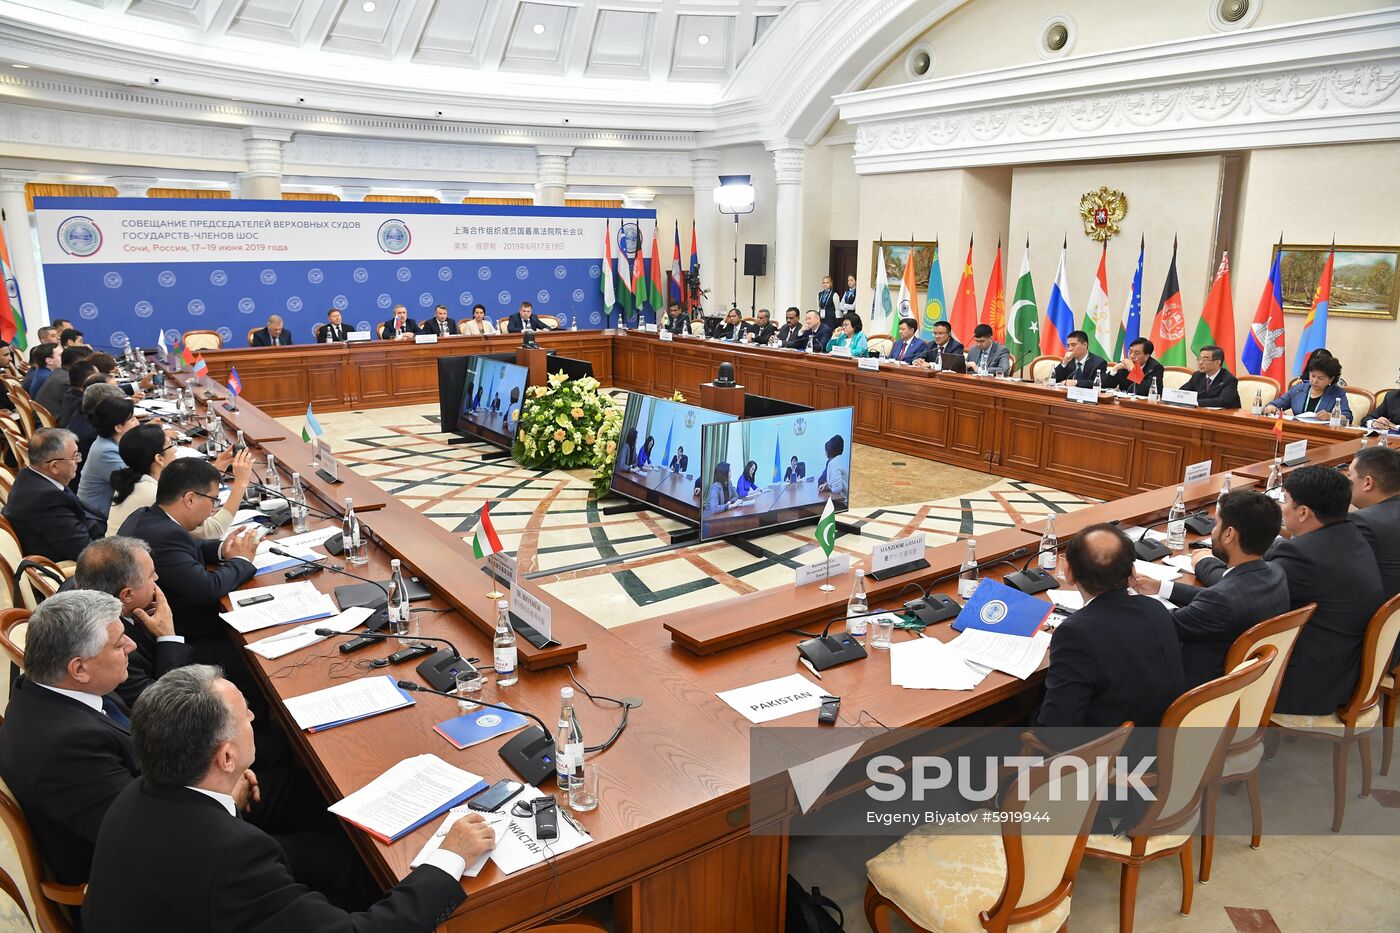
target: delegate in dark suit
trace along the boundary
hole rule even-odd
[[[823,352],[831,336],[831,329],[823,323],[814,331],[809,332],[803,331],[785,343],[786,347],[793,349],[806,350],[809,342],[814,352]]]
[[[1134,394],[1141,397],[1147,397],[1151,391],[1150,386],[1155,383],[1160,394],[1164,372],[1164,367],[1157,359],[1149,357],[1142,365],[1144,377],[1141,382],[1135,384],[1128,378],[1132,368],[1125,368],[1116,373],[1106,371],[1103,383],[1104,388],[1110,388]]]
[[[506,332],[511,333],[521,333],[524,328],[524,323],[520,312],[515,312],[507,320]],[[531,328],[538,331],[553,330],[554,328],[538,316],[531,314]]]
[[[1371,426],[1371,422],[1379,418],[1385,419],[1393,425],[1400,426],[1400,390],[1391,390],[1378,403],[1374,410],[1369,413],[1361,422],[1362,426]]]
[[[411,317],[405,319],[400,325],[392,318],[381,325],[380,335],[381,339],[391,340],[397,339],[400,334],[414,335],[418,332],[417,324]]]
[[[317,338],[318,342],[323,343],[342,342],[346,340],[349,329],[345,324],[335,324],[329,322],[320,326]]]
[[[295,343],[290,330],[284,327],[276,336],[272,336],[267,326],[253,332],[252,347],[290,346]]]
[[[419,333],[427,335],[449,336],[457,333],[457,322],[450,317],[440,320],[435,317],[422,322],[419,326]]]
[[[43,556],[55,561],[76,560],[80,553],[91,541],[104,536],[107,522],[89,512],[71,489],[61,489],[47,477],[25,467],[19,472],[4,508],[3,515],[15,529],[23,554]]]
[[[746,331],[747,327],[741,322],[736,322],[732,324],[725,324],[716,332],[715,337],[722,340],[739,341]]]
[[[84,928],[91,933],[115,933],[136,930],[152,933],[200,931],[236,933],[355,933],[428,931],[446,920],[466,897],[460,882],[435,866],[419,866],[368,910],[350,915],[294,880],[280,845],[260,829],[231,815],[218,800],[185,787],[157,787],[140,780],[131,782],[110,807],[100,833],[83,910]]]
[[[1374,552],[1385,593],[1390,597],[1400,592],[1400,496],[1395,496],[1352,513],[1350,517]]]
[[[1092,353],[1087,353],[1083,360],[1073,360],[1067,364],[1063,362],[1055,368],[1052,375],[1056,384],[1060,384],[1067,380],[1072,378],[1076,380],[1076,386],[1082,388],[1089,388],[1093,386],[1095,376],[1104,373],[1107,364],[1104,359]]]
[[[157,640],[139,621],[124,616],[121,620],[126,634],[137,647],[128,656],[128,671],[126,680],[115,691],[128,706],[133,706],[142,692],[166,672],[192,663],[193,648],[187,643]]]
[[[1237,637],[1252,626],[1290,610],[1287,582],[1282,569],[1274,564],[1261,559],[1240,564],[1210,587],[1198,587],[1174,581],[1168,598],[1177,608],[1170,613],[1182,645],[1182,654],[1187,688],[1193,687],[1222,676],[1228,650]]]
[[[1050,647],[1045,696],[1034,722],[1042,727],[1114,727],[1130,720],[1141,727],[1156,727],[1170,704],[1184,692],[1181,647],[1169,612],[1159,601],[1120,589],[1102,594],[1068,617],[1055,631]]]
[[[745,331],[753,340],[753,342],[759,345],[766,345],[777,331],[777,325],[770,321],[765,324],[752,323],[745,325]]]
[[[922,357],[928,346],[925,341],[914,335],[907,341],[896,341],[891,347],[888,359],[911,362]]]
[[[802,331],[802,325],[800,324],[785,324],[780,327],[777,332],[779,341],[785,346],[789,345],[789,342],[797,337]]]
[[[1206,374],[1200,371],[1194,372],[1182,387],[1183,390],[1197,392],[1197,407],[1208,408],[1237,409],[1241,407],[1237,376],[1222,368],[1213,378],[1208,379]]]
[[[78,884],[87,881],[99,830],[111,803],[139,772],[129,730],[104,713],[21,677],[16,681],[0,733],[0,772],[22,809],[57,883]]]
[[[950,337],[946,343],[940,346],[936,341],[928,341],[921,357],[932,364],[935,354],[953,354],[966,356],[966,347],[954,338]]]

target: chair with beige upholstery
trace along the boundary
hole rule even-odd
[[[57,427],[57,423],[56,416],[52,413],[43,405],[37,402],[31,402],[32,409],[36,420],[36,428],[52,428]]]
[[[1185,367],[1165,366],[1162,384],[1164,388],[1173,389],[1179,389],[1193,376],[1194,370]]]
[[[1242,663],[1261,645],[1273,645],[1279,654],[1268,672],[1245,691],[1241,698],[1240,723],[1229,745],[1221,775],[1208,782],[1203,800],[1202,839],[1199,879],[1202,883],[1208,882],[1213,858],[1215,819],[1222,785],[1242,782],[1246,784],[1252,817],[1251,848],[1258,849],[1262,841],[1262,805],[1259,783],[1259,771],[1263,758],[1266,731],[1291,653],[1302,626],[1310,619],[1316,608],[1315,602],[1261,622],[1240,635],[1230,647],[1224,665],[1224,670],[1232,670]]]
[[[192,330],[184,332],[182,339],[183,346],[193,352],[202,352],[222,349],[222,338],[217,331],[209,330]]]
[[[7,462],[13,462],[16,475],[20,469],[25,468],[28,464],[28,447],[19,422],[0,416],[0,442],[9,452]]]
[[[31,612],[26,609],[9,608],[0,611],[0,649],[14,666],[22,668],[24,661],[24,649],[27,629]]]
[[[74,928],[61,904],[73,908],[75,914],[83,901],[86,885],[60,885],[48,879],[35,839],[21,810],[7,786],[0,782],[0,818],[5,836],[17,854],[23,878],[23,890],[8,873],[0,869],[0,886],[19,906],[34,929],[42,933],[68,933]]]
[[[1368,390],[1358,387],[1346,386],[1344,389],[1352,415],[1351,424],[1358,424],[1375,409],[1377,403],[1375,395]]]
[[[1400,595],[1396,595],[1381,606],[1368,624],[1363,642],[1361,674],[1348,702],[1332,714],[1310,715],[1275,713],[1270,720],[1275,728],[1270,735],[1269,758],[1276,751],[1281,733],[1324,740],[1333,743],[1334,810],[1332,832],[1340,832],[1345,812],[1348,761],[1351,745],[1359,748],[1362,769],[1360,797],[1369,797],[1371,790],[1371,732],[1380,720],[1380,685],[1400,631]]]
[[[1042,384],[1045,380],[1062,361],[1062,357],[1051,355],[1041,355],[1032,360],[1027,370],[1031,380]]]
[[[1397,707],[1400,703],[1400,665],[1398,665],[1383,677],[1379,690],[1382,704],[1383,751],[1380,772],[1381,776],[1387,776],[1393,751],[1394,735],[1397,717]]]
[[[1375,394],[1375,406],[1378,408],[1383,405],[1386,398],[1392,393],[1400,390],[1394,387],[1378,390]]]
[[[698,319],[691,322],[689,326],[691,335],[694,336],[700,337],[704,336],[704,321]]]
[[[936,835],[928,825],[911,833],[867,863],[866,919],[876,933],[889,933],[892,912],[917,930],[971,933],[980,929],[1021,933],[1052,933],[1065,928],[1070,914],[1071,896],[1088,832],[1108,778],[1106,762],[1119,755],[1132,728],[1127,723],[1097,739],[1032,767],[1005,792],[1001,812],[1047,814],[1050,821],[1035,824],[1032,833],[1022,833],[1022,823],[1007,819],[1001,823],[1000,837],[989,833]],[[1066,787],[1092,786],[1088,800],[1062,792]]]
[[[7,502],[10,491],[17,477],[17,471],[0,462],[0,509]]]
[[[18,417],[16,423],[22,436],[26,438],[31,436],[38,426],[37,416],[34,411],[32,399],[26,394],[11,395],[11,397],[15,404],[15,410]]]
[[[560,326],[560,322],[557,316],[550,314],[538,313],[533,315],[551,328],[557,330]]]
[[[47,558],[40,555],[31,555],[26,557],[16,570],[16,585],[20,605],[32,611],[43,601],[57,592],[69,575],[59,565]]]
[[[867,338],[867,346],[869,351],[876,352],[882,358],[888,357],[894,341],[889,336],[877,336]]]
[[[1164,715],[1157,736],[1157,765],[1153,795],[1138,823],[1122,835],[1090,834],[1085,850],[1086,857],[1121,862],[1119,933],[1129,933],[1133,928],[1137,887],[1142,867],[1149,861],[1179,855],[1182,880],[1181,914],[1190,913],[1194,882],[1191,855],[1193,836],[1199,822],[1201,802],[1206,783],[1220,773],[1228,744],[1239,722],[1240,698],[1244,691],[1266,673],[1278,650],[1265,644],[1247,662],[1221,677],[1192,689],[1173,702]]]
[[[1266,406],[1281,394],[1281,390],[1277,381],[1271,377],[1260,375],[1240,374],[1238,378],[1238,391],[1243,409],[1248,412],[1251,408],[1256,394],[1262,394],[1262,404]]]

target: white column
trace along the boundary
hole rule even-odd
[[[443,188],[438,190],[438,197],[441,203],[458,205],[462,204],[465,198],[471,196],[471,189],[459,188]]]
[[[109,176],[106,183],[115,188],[119,197],[136,198],[142,198],[147,197],[148,189],[154,185],[154,179],[143,176]]]
[[[720,281],[721,257],[717,238],[719,216],[713,193],[718,184],[718,159],[715,152],[697,151],[691,155],[694,200],[693,211],[697,249],[700,261],[702,287],[711,291],[710,298],[702,304],[706,310],[728,307],[730,291],[720,294],[716,289]],[[683,237],[683,262],[688,270],[689,259]]]
[[[801,306],[800,266],[803,230],[802,223],[802,191],[804,160],[804,150],[800,143],[789,139],[766,143],[766,148],[773,154],[776,186],[775,215],[775,243],[772,269],[775,307]]]
[[[536,205],[564,206],[568,161],[574,151],[574,147],[537,146],[537,183],[535,187],[535,201]]]
[[[280,199],[283,168],[283,147],[293,137],[290,131],[254,127],[245,129],[243,133],[247,170],[238,176],[238,197],[243,198],[266,199]]]
[[[43,310],[46,306],[39,284],[38,269],[25,194],[25,184],[35,178],[35,172],[0,171],[0,208],[4,214],[3,230],[30,333],[49,319]]]
[[[371,193],[370,187],[352,186],[341,186],[338,190],[339,197],[342,201],[351,202],[363,202],[366,196]]]

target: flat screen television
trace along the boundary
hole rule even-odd
[[[471,356],[468,360],[457,424],[458,432],[509,450],[513,443],[524,399],[528,376],[526,367],[482,356]]]
[[[702,427],[713,423],[736,421],[735,416],[687,404],[633,393],[628,396],[619,437],[619,449],[610,485],[611,491],[663,513],[692,522],[699,521],[698,484]]]
[[[558,372],[563,372],[569,379],[579,379],[585,377],[590,377],[594,375],[593,366],[590,361],[580,360],[554,355],[548,355],[546,359],[546,370],[548,375],[553,375]]]
[[[854,409],[847,407],[744,420],[730,424],[711,424],[702,429],[701,468],[700,537],[701,541],[761,531],[817,520],[830,499],[838,512],[848,509]]]

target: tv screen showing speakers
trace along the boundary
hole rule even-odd
[[[628,396],[619,437],[619,447],[610,486],[612,491],[663,513],[692,522],[699,521],[699,479],[701,432],[706,425],[737,420],[735,416],[688,404],[633,393]]]
[[[701,466],[700,537],[702,541],[774,529],[818,519],[829,500],[838,512],[848,509],[854,408],[846,407],[707,425],[701,432]]]
[[[468,361],[457,425],[458,433],[478,438],[507,450],[511,448],[519,422],[528,378],[528,368],[483,356],[471,356]]]

